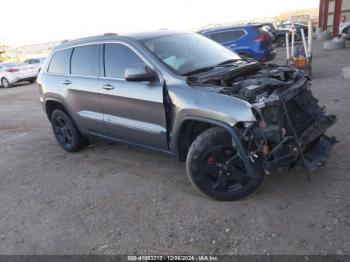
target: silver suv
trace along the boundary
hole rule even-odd
[[[238,55],[213,41],[198,34],[162,30],[157,32],[121,35],[111,34],[65,42],[54,48],[44,64],[38,78],[43,107],[52,125],[53,132],[59,144],[67,151],[74,152],[86,146],[91,138],[98,137],[132,144],[164,152],[178,157],[180,161],[186,161],[187,174],[192,184],[203,193],[217,200],[236,200],[255,192],[263,182],[264,175],[278,168],[290,169],[299,164],[304,167],[307,173],[325,162],[335,141],[323,133],[336,121],[335,115],[327,115],[312,95],[308,75],[290,66],[264,65],[250,59],[242,59]]]

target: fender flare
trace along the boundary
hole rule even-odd
[[[232,144],[236,146],[239,154],[242,158],[245,167],[247,171],[247,175],[250,177],[255,177],[252,164],[251,163],[249,155],[247,155],[246,151],[245,151],[241,142],[235,130],[234,126],[231,126],[227,123],[217,120],[209,118],[204,117],[192,116],[187,116],[182,119],[182,120],[174,140],[174,144],[176,149],[176,152],[178,152],[178,134],[184,122],[191,120],[194,121],[198,121],[210,124],[224,128],[231,136],[232,140]]]
[[[66,111],[68,111],[66,106],[64,102],[59,99],[55,98],[47,98],[45,99],[44,99],[43,103],[45,112],[46,114],[48,113],[47,110],[47,103],[53,101],[51,102],[56,102],[60,104],[64,107]],[[48,114],[47,116],[49,117]]]
[[[76,124],[76,120],[73,117],[70,112],[67,108],[66,104],[62,101],[60,99],[54,98],[48,98],[46,99],[45,99],[43,103],[44,103],[44,109],[47,116],[50,122],[51,122],[51,118],[50,120],[48,113],[47,115],[47,102],[53,101],[58,103],[62,105],[65,110],[65,112],[71,120],[80,133],[84,134],[83,130],[81,129],[79,125]]]

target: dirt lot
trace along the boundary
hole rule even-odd
[[[307,183],[303,172],[280,173],[268,176],[261,190],[251,198],[243,201],[226,203],[210,200],[197,193],[192,187],[186,176],[184,164],[159,153],[97,140],[86,150],[73,154],[66,153],[57,144],[52,134],[49,123],[41,108],[37,87],[33,85],[19,85],[10,89],[0,89],[0,254],[176,254],[350,254],[350,164],[349,143],[350,119],[349,115],[350,81],[341,78],[341,67],[350,64],[350,48],[334,51],[322,51],[319,43],[315,43],[313,92],[330,111],[337,114],[339,121],[328,133],[337,136],[340,142],[335,147],[329,163],[311,175],[312,183]],[[279,50],[279,61],[283,62],[283,50]]]

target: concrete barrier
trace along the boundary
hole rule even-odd
[[[336,49],[340,49],[345,48],[345,41],[342,39],[335,39],[331,40],[328,40],[323,43],[323,49],[330,50]]]
[[[320,32],[317,36],[317,40],[319,40],[323,41],[331,39],[332,35],[331,32]]]

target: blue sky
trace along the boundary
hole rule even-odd
[[[154,30],[161,28],[180,30],[191,30],[210,23],[221,23],[238,20],[276,15],[281,12],[314,7],[318,6],[319,0],[214,0],[138,0],[40,0],[18,0],[14,1],[3,1],[0,8],[7,11],[1,14],[2,25],[0,29],[0,39],[7,44],[14,46],[50,41],[73,38],[110,32],[128,32]]]

